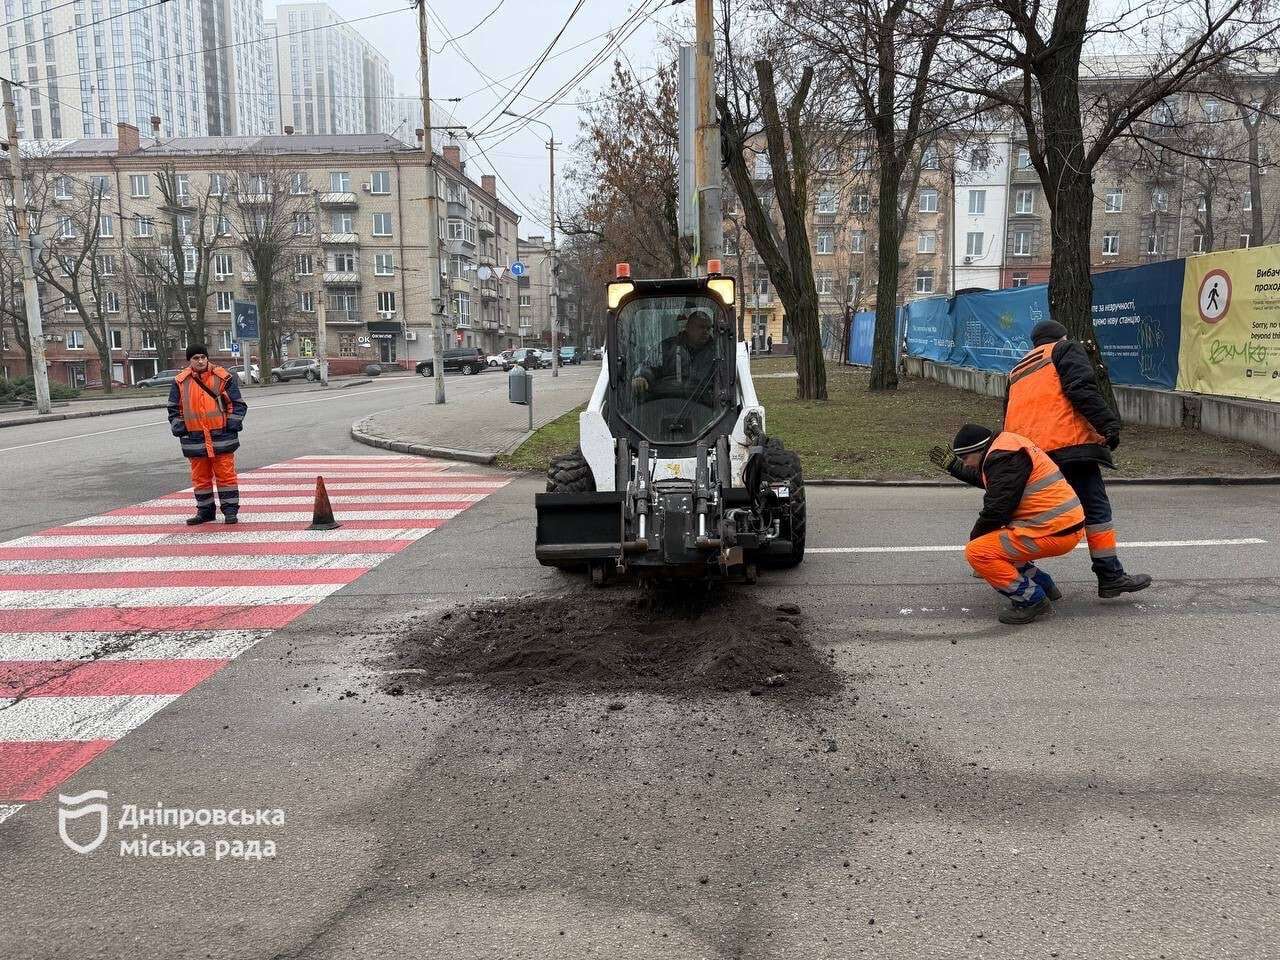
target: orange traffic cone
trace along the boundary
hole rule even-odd
[[[342,525],[336,521],[324,482],[322,477],[317,476],[313,512],[313,520],[308,530],[330,530],[338,528]]]

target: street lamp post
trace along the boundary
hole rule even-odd
[[[557,287],[555,207],[555,144],[554,129],[544,121],[508,110],[503,110],[504,115],[540,124],[548,129],[550,158],[549,177],[549,202],[550,256],[549,306],[551,330],[552,364],[552,376],[558,377],[560,364],[558,336]]]

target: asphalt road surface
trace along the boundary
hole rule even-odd
[[[902,958],[919,957],[1260,958],[1280,956],[1277,885],[1280,670],[1276,664],[1280,491],[1271,487],[1118,489],[1116,510],[1128,566],[1158,579],[1139,597],[1099,602],[1083,552],[1048,564],[1068,594],[1053,618],[1028,629],[1001,628],[992,591],[969,576],[958,549],[979,504],[972,490],[812,489],[808,559],[732,594],[801,607],[809,643],[831,657],[842,691],[810,700],[693,690],[681,696],[587,691],[543,697],[467,691],[383,694],[387,656],[407,628],[455,605],[591,591],[532,560],[532,481],[459,466],[413,480],[426,488],[484,489],[426,536],[402,533],[404,547],[258,641],[0,826],[5,957]],[[0,433],[5,539],[166,495],[185,484],[172,439],[125,416]],[[269,487],[306,466],[269,466],[308,454],[357,473],[408,469],[342,458],[376,454],[345,438],[351,420],[409,397],[417,382],[256,413],[243,462]],[[127,804],[142,808],[284,810],[283,824],[119,827]],[[59,796],[109,791],[107,842],[86,855],[59,840]],[[271,859],[213,858],[215,839],[274,843]],[[162,855],[194,837],[210,842],[207,857]],[[157,855],[120,854],[120,844],[147,833]],[[92,834],[89,818],[65,823],[74,840]],[[22,447],[120,426],[119,433]]]

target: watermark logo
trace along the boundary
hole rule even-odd
[[[107,837],[108,823],[107,791],[98,789],[72,796],[59,794],[58,826],[59,836],[67,847],[81,854],[89,854],[99,847]],[[69,821],[96,818],[90,822],[90,826],[95,827],[97,832],[91,838],[83,842],[73,838],[68,829]]]

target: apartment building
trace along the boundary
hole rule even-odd
[[[207,123],[207,133],[216,136],[258,136],[281,132],[278,117],[274,70],[273,41],[264,26],[261,0],[200,0]]]
[[[325,351],[337,373],[373,362],[408,366],[431,355],[432,308],[425,208],[428,180],[422,151],[382,134],[150,140],[129,125],[120,125],[118,138],[70,140],[32,163],[33,221],[69,277],[79,252],[87,252],[80,275],[92,269],[100,284],[92,296],[94,310],[102,309],[102,324],[89,332],[75,307],[47,282],[40,285],[51,377],[70,384],[102,377],[92,333],[102,329],[110,343],[111,376],[128,384],[180,362],[187,330],[142,262],[148,256],[173,265],[164,239],[177,223],[186,259],[175,285],[193,305],[198,259],[208,263],[206,334],[214,361],[227,365],[234,361],[233,303],[257,300],[258,284],[246,237],[271,214],[281,222],[287,269],[277,276],[276,310],[282,353],[291,357],[312,355],[321,305],[325,316]],[[517,215],[496,197],[489,177],[476,184],[462,170],[460,157],[436,157],[440,209],[439,265],[444,268],[447,334],[451,342],[495,348],[518,343],[515,285],[508,269],[516,254]],[[4,337],[3,366],[11,375],[25,368],[25,358],[14,336]],[[103,192],[95,223],[78,216],[90,191]]]
[[[273,69],[276,78],[279,129],[290,126],[300,134],[395,133],[401,117],[394,94],[394,79],[387,59],[326,3],[285,3],[275,7],[276,19],[265,28],[276,39]],[[412,130],[398,132],[403,139],[412,138]]]
[[[949,268],[953,276],[947,290],[961,290],[969,288],[995,289],[1002,285],[1001,269],[1006,255],[1006,224],[1009,213],[1010,189],[1011,136],[1005,131],[989,130],[974,138],[972,143],[942,144],[940,148],[950,154],[945,163],[954,171],[951,186],[953,236],[948,238],[948,248],[954,252]]]
[[[526,268],[525,275],[519,279],[518,339],[516,345],[534,345],[549,348],[552,342],[552,308],[551,293],[554,287],[556,294],[556,321],[558,342],[565,345],[576,344],[579,329],[578,302],[576,293],[566,285],[554,281],[552,268],[555,261],[551,244],[544,235],[533,235],[518,242],[519,258]]]

